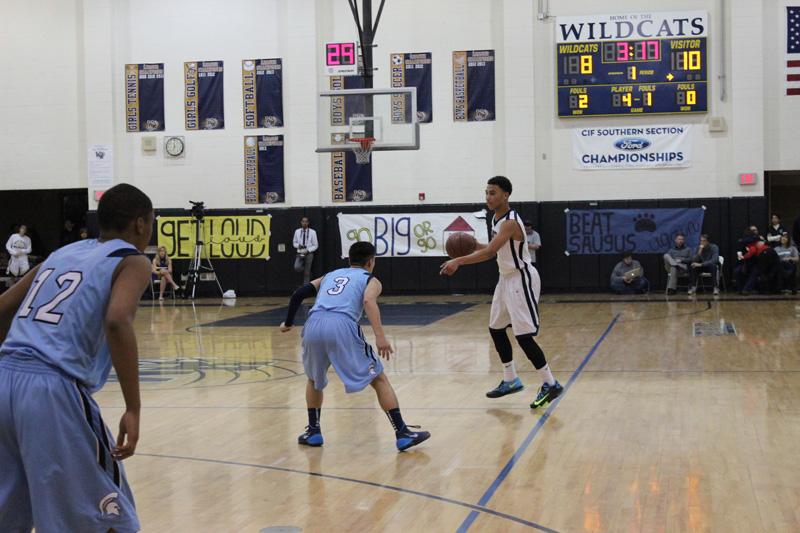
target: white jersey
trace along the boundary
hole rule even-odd
[[[526,265],[532,267],[532,259],[528,248],[525,230],[523,220],[516,211],[512,209],[499,219],[492,219],[492,239],[499,233],[501,225],[507,220],[512,220],[519,226],[523,239],[522,241],[512,239],[497,252],[497,261],[500,274],[504,275],[519,271],[524,270]]]

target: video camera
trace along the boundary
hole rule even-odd
[[[194,201],[188,201],[192,206],[190,210],[192,216],[198,220],[198,221],[203,219],[205,215],[205,206],[203,201],[196,202]]]

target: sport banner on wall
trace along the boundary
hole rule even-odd
[[[336,203],[369,201],[373,199],[371,162],[364,164],[358,164],[352,151],[347,150],[340,152],[331,152],[331,163],[332,201]],[[343,126],[347,124],[347,117],[357,114],[364,114],[362,97],[331,97],[331,126]],[[363,88],[363,78],[359,76],[330,76],[330,90],[355,89]],[[344,143],[344,139],[334,136],[332,144]]]
[[[432,123],[432,57],[430,52],[424,53],[396,53],[390,55],[391,88],[416,87],[417,91],[417,118],[420,123]],[[411,123],[411,111],[407,96],[401,95],[392,95],[392,123]]]
[[[224,103],[223,80],[224,70],[223,61],[208,61],[204,62],[184,62],[185,99],[185,129],[190,130],[212,130],[224,128]]]
[[[488,233],[485,219],[476,217],[474,213],[405,213],[383,214],[348,214],[338,213],[338,217],[342,258],[347,257],[349,248],[354,242],[365,241],[374,243],[378,257],[429,257],[446,256],[445,243],[450,234],[461,232],[472,234],[481,243],[488,243]]]
[[[284,138],[282,134],[272,136],[246,136],[244,142],[245,204],[276,203],[285,202],[284,171]]]
[[[566,254],[620,254],[626,251],[641,254],[666,253],[673,244],[675,235],[680,232],[686,236],[686,245],[692,248],[699,246],[699,239],[703,225],[705,208],[657,208],[653,209],[613,209],[565,210],[566,236]]]
[[[126,64],[125,69],[126,116],[126,132],[152,131],[161,131],[165,130],[164,111],[164,63],[157,64]]]
[[[458,122],[477,121],[495,121],[495,50],[480,50],[478,51],[459,51],[453,52],[453,97],[454,121]]]
[[[203,233],[204,253],[208,252],[210,259],[269,259],[270,215],[252,216],[205,216]],[[195,219],[189,216],[185,217],[162,216],[157,218],[158,246],[165,246],[168,256],[174,259],[189,259],[193,257],[196,239]]]
[[[242,60],[242,81],[244,124],[245,129],[280,127],[284,127],[282,99],[282,61],[279,57],[275,59],[262,59]]]
[[[591,169],[595,170],[616,169],[671,168],[689,167],[692,163],[693,147],[692,125],[620,127],[578,128],[573,130],[573,160],[575,169]]]

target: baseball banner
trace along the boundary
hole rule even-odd
[[[347,257],[349,248],[354,242],[363,241],[374,243],[378,257],[435,257],[446,256],[445,245],[447,238],[454,233],[463,232],[473,235],[479,243],[487,244],[488,240],[486,220],[473,213],[404,213],[382,214],[350,214],[338,213],[338,218],[342,258]]]
[[[358,164],[353,152],[349,150],[331,153],[331,181],[332,201],[336,203],[369,201],[373,200],[371,162],[363,164]],[[331,114],[330,118],[332,126],[342,126],[347,124],[347,117],[357,114],[364,114],[364,97],[352,96],[331,97]],[[330,76],[330,90],[355,89],[360,89],[364,87],[363,77],[359,76]],[[333,137],[332,144],[344,144],[344,138]]]
[[[156,64],[126,64],[125,70],[126,118],[126,132],[152,131],[164,131],[165,127],[164,114],[164,63]]]
[[[693,147],[692,125],[620,127],[578,128],[573,130],[573,160],[575,169],[603,170],[608,169],[679,168],[689,167],[692,163]]]

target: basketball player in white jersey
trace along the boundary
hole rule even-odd
[[[441,267],[441,274],[452,275],[462,266],[487,261],[496,256],[500,275],[499,281],[494,293],[491,310],[489,330],[503,365],[503,380],[496,388],[486,393],[488,398],[496,398],[523,390],[523,385],[516,373],[510,341],[505,330],[510,326],[521,348],[537,370],[543,382],[536,397],[529,406],[534,409],[553,401],[562,393],[563,387],[554,379],[543,352],[534,339],[539,331],[539,320],[538,303],[541,287],[540,277],[532,262],[527,244],[523,218],[509,206],[509,197],[512,191],[512,183],[504,176],[495,176],[489,180],[486,189],[486,202],[489,209],[494,212],[492,223],[492,237],[488,245],[478,244],[476,251],[468,255],[447,261]]]

